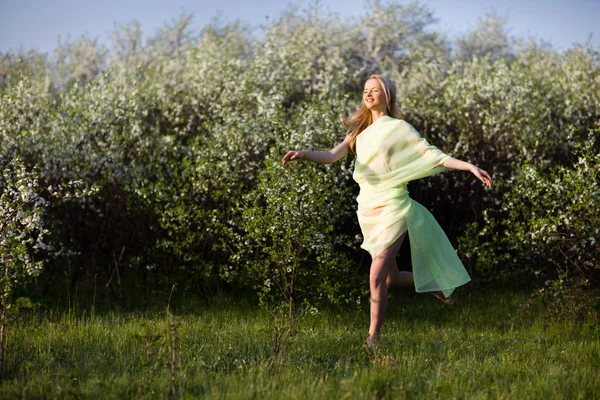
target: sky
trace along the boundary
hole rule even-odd
[[[265,22],[265,18],[276,19],[291,3],[286,0],[212,0],[27,0],[0,0],[0,52],[16,51],[20,49],[33,49],[43,52],[51,52],[55,49],[59,39],[76,38],[86,34],[108,46],[110,42],[110,36],[116,25],[137,20],[140,24],[145,38],[153,36],[160,27],[178,17],[183,12],[193,14],[193,28],[198,32],[217,16],[224,23],[239,20],[255,27]],[[476,27],[478,20],[488,12],[495,11],[498,15],[508,17],[508,34],[526,38],[531,37],[551,43],[558,50],[568,49],[576,43],[584,44],[592,34],[591,43],[596,48],[600,47],[600,0],[422,0],[418,3],[430,6],[439,22],[431,27],[454,38]],[[339,14],[343,18],[356,18],[363,15],[368,4],[366,0],[320,0],[322,7],[325,11]],[[308,4],[305,0],[297,3],[301,6]],[[391,0],[382,0],[383,5]],[[399,1],[404,5],[409,1]]]

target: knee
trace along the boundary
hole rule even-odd
[[[392,288],[394,285],[394,281],[390,275],[389,273],[386,278],[386,285],[388,288]]]

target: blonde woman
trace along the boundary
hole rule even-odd
[[[417,292],[430,292],[446,303],[452,303],[450,296],[455,288],[468,282],[470,278],[443,231],[432,215],[422,206],[410,198],[406,187],[408,182],[438,173],[446,168],[472,172],[487,188],[492,185],[491,177],[487,172],[472,164],[448,156],[434,146],[429,145],[409,123],[399,119],[396,107],[396,87],[390,79],[381,75],[373,75],[365,83],[361,108],[345,124],[349,130],[344,140],[334,148],[328,151],[291,150],[282,159],[283,165],[295,160],[307,160],[322,164],[331,164],[351,152],[356,156],[353,177],[360,187],[360,193],[357,198],[358,207],[357,214],[364,240],[361,247],[368,251],[372,258],[369,277],[371,298],[370,311],[370,323],[367,344],[373,343],[379,335],[387,304],[388,288],[397,287],[415,287]],[[399,271],[396,264],[396,257],[407,232],[409,234],[413,272]]]

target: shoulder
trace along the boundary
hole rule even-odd
[[[388,116],[384,116],[379,119],[367,127],[365,131],[369,130],[373,130],[391,132],[405,132],[415,131],[415,128],[409,123],[404,120],[395,118]]]
[[[394,130],[403,131],[408,131],[412,132],[417,130],[411,124],[404,120],[390,117],[387,117],[384,123],[387,126],[394,129]]]
[[[415,129],[413,125],[406,121],[402,119],[396,119],[392,118],[393,120],[397,122],[398,125],[402,127],[411,129]]]
[[[401,119],[390,118],[390,122],[395,125],[390,125],[397,136],[411,143],[417,143],[422,139],[421,135],[417,129],[413,125],[406,121]]]
[[[410,128],[414,129],[414,127],[409,123],[402,119],[393,118],[393,117],[386,116],[384,121],[383,119],[383,123],[400,127],[406,128]]]

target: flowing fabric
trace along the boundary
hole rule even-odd
[[[471,281],[468,274],[447,237],[431,213],[417,202],[411,199],[406,186],[410,181],[433,175],[446,170],[441,164],[450,157],[422,138],[413,126],[404,121],[385,116],[380,118],[358,135],[356,143],[356,158],[353,178],[360,186],[357,215],[364,239],[362,246],[374,258],[393,243],[403,234],[408,231],[416,292],[441,291],[445,296],[449,296],[455,288]]]

